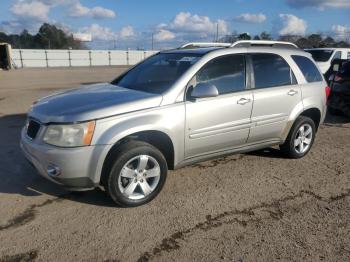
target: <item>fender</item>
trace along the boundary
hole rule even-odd
[[[95,172],[91,178],[95,183],[99,183],[104,162],[107,155],[113,146],[124,138],[136,133],[146,131],[158,131],[167,135],[173,143],[174,151],[174,165],[184,160],[184,143],[185,107],[183,103],[179,103],[169,106],[165,106],[158,108],[140,112],[136,112],[120,116],[113,117],[105,119],[97,120],[94,138],[92,142],[94,146],[99,146],[103,145],[104,150],[96,155],[95,157],[97,165]]]

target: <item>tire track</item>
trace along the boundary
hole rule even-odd
[[[139,257],[138,262],[145,262],[157,256],[161,255],[162,252],[170,252],[174,250],[180,249],[180,245],[179,241],[184,240],[199,231],[207,231],[221,226],[227,224],[237,223],[244,227],[248,226],[248,223],[260,221],[266,218],[258,218],[258,212],[263,212],[268,213],[269,217],[276,220],[279,220],[283,218],[283,212],[281,209],[281,204],[291,201],[302,198],[306,196],[310,197],[318,201],[329,203],[343,199],[350,196],[350,189],[347,189],[346,191],[338,195],[327,198],[322,197],[309,190],[302,190],[297,194],[279,199],[268,203],[264,202],[260,204],[241,210],[235,210],[224,212],[213,217],[210,215],[206,216],[206,220],[197,224],[193,227],[186,230],[177,232],[164,239],[150,251],[144,253]]]
[[[34,204],[30,206],[25,210],[24,211],[8,221],[5,225],[0,225],[0,231],[19,227],[24,225],[34,220],[36,216],[37,212],[37,209],[54,203],[58,203],[63,201],[69,197],[72,193],[67,193],[69,194],[63,194],[53,199],[51,199],[47,200],[40,204]]]
[[[25,253],[17,254],[9,256],[5,256],[2,258],[0,258],[0,262],[29,262],[33,261],[37,258],[39,253],[38,250],[32,250],[30,251]]]

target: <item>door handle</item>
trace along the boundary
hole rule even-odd
[[[236,102],[238,103],[236,104],[244,105],[251,102],[251,99],[242,98]]]
[[[289,91],[288,94],[289,96],[293,96],[299,93],[297,92],[299,91],[297,91],[293,89]]]

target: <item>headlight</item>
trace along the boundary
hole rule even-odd
[[[49,125],[45,133],[43,140],[45,143],[61,147],[74,147],[87,146],[91,144],[92,139],[95,127],[95,121],[90,121],[90,122],[68,125]]]

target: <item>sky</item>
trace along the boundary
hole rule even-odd
[[[242,33],[246,32],[253,36],[265,31],[276,37],[283,35],[307,35],[313,33],[320,33],[334,37],[340,40],[350,38],[350,0],[191,0],[97,0],[0,0],[0,30],[9,33],[19,33],[25,29],[34,34],[43,22],[54,24],[68,32],[91,34],[93,42],[88,45],[96,49],[114,49],[137,48],[150,49],[152,45],[152,34],[155,49],[165,48],[177,46],[187,42],[198,41],[213,41],[219,28],[219,37],[233,32]]]

